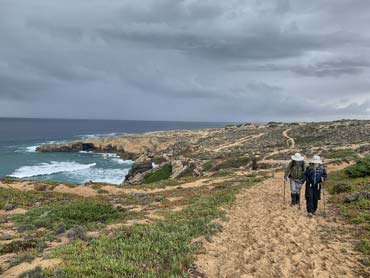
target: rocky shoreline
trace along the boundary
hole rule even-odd
[[[342,120],[333,122],[309,123],[279,123],[230,125],[223,128],[216,128],[192,130],[151,132],[140,134],[133,134],[109,138],[104,138],[74,141],[60,144],[51,144],[39,146],[36,150],[40,152],[71,152],[88,151],[95,152],[116,153],[123,159],[129,159],[134,161],[133,167],[126,177],[125,184],[140,184],[150,182],[151,179],[175,179],[187,176],[198,177],[213,171],[235,168],[244,170],[274,168],[282,167],[293,151],[301,151],[308,156],[318,153],[324,156],[339,148],[348,148],[365,152],[370,150],[368,138],[370,133],[370,121],[348,120]],[[293,138],[299,143],[299,149],[290,143]]]

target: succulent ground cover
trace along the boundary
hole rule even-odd
[[[109,147],[110,151],[131,139],[138,140],[140,146],[130,145],[132,151],[139,151],[133,158],[140,160],[152,157],[155,163],[164,163],[162,167],[144,175],[142,184],[119,186],[101,183],[92,183],[84,185],[62,184],[45,181],[25,181],[9,178],[0,179],[0,273],[15,277],[195,277],[194,256],[205,252],[202,242],[195,240],[200,237],[209,242],[222,230],[220,220],[227,221],[225,213],[235,201],[237,194],[279,173],[287,164],[292,154],[300,152],[308,157],[318,153],[328,165],[348,165],[345,169],[330,175],[327,185],[331,203],[337,210],[333,218],[342,218],[355,228],[356,248],[364,254],[363,265],[369,266],[369,223],[370,219],[368,194],[370,183],[369,175],[370,121],[344,121],[313,123],[271,123],[263,125],[238,125],[217,129],[154,133],[143,135],[133,135],[126,139],[118,138],[98,143]],[[200,174],[171,178],[174,170],[171,163],[179,157],[184,157],[196,165]],[[144,144],[153,144],[153,150],[139,153]]]

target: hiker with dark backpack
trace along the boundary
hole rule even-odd
[[[292,161],[289,164],[285,171],[284,180],[285,181],[290,180],[291,198],[291,206],[298,205],[300,204],[300,199],[301,183],[299,183],[299,180],[303,178],[303,176],[305,169],[305,164],[304,157],[299,153],[294,154],[296,155],[291,156]]]
[[[310,160],[310,164],[305,171],[303,177],[299,182],[302,184],[306,181],[305,191],[305,195],[307,206],[307,212],[309,217],[313,217],[315,214],[318,207],[318,201],[322,198],[320,197],[321,193],[322,184],[327,178],[327,173],[325,168],[320,157],[316,155]]]

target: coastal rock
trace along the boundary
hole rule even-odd
[[[70,142],[72,143],[62,144],[50,144],[38,146],[35,151],[42,152],[70,152],[89,151],[95,151],[96,149],[94,145],[95,144],[90,143],[78,142]]]
[[[153,169],[153,164],[151,163],[153,162],[148,161],[141,163],[135,162],[130,170],[126,176],[124,182],[127,182],[131,184],[138,184],[142,183],[144,177],[146,173],[147,172]]]
[[[11,211],[15,209],[16,209],[17,206],[14,204],[6,204],[3,209],[6,211]]]
[[[87,237],[86,232],[84,227],[80,226],[76,226],[68,230],[66,234],[68,238],[70,241],[81,240],[86,241],[87,239]]]
[[[171,178],[176,179],[187,176],[201,176],[200,165],[197,161],[182,157],[182,158],[175,160],[171,161],[172,169],[172,173]]]
[[[369,200],[370,198],[370,192],[368,191],[360,191],[362,192],[357,192],[351,195],[346,196],[345,201],[345,203],[350,203],[358,201],[365,199]]]

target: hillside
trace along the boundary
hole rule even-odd
[[[261,125],[247,124],[222,128],[186,131],[155,132],[104,139],[87,140],[41,146],[37,151],[79,151],[116,152],[123,158],[135,160],[134,167],[122,186],[99,183],[78,185],[4,178],[0,183],[0,232],[0,261],[2,277],[16,277],[25,273],[23,277],[253,277],[369,277],[370,236],[369,231],[369,199],[365,193],[370,190],[370,159],[365,159],[370,153],[370,121],[343,120],[334,122],[308,123],[272,123]],[[290,155],[298,151],[310,158],[313,154],[321,154],[329,172],[326,195],[326,218],[320,201],[320,215],[312,219],[306,218],[303,199],[303,209],[291,208],[284,201],[281,169],[287,165]]]

